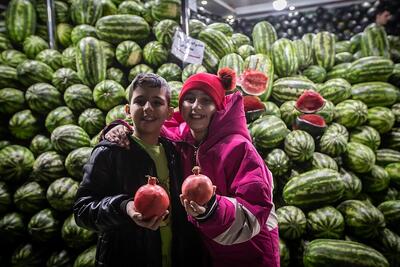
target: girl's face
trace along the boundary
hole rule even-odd
[[[183,100],[181,108],[181,113],[183,118],[189,126],[196,141],[200,141],[206,137],[208,131],[208,127],[212,118],[213,114],[217,111],[216,106],[211,97],[202,91],[200,90],[191,90],[185,94]]]

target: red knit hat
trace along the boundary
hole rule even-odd
[[[234,89],[236,86],[236,76],[235,71],[229,68],[223,68],[218,71],[218,75],[211,74],[207,73],[200,73],[193,75],[188,79],[185,82],[179,95],[179,107],[181,108],[184,96],[187,93],[191,90],[201,90],[212,98],[216,106],[217,110],[222,110],[225,106],[225,92]]]

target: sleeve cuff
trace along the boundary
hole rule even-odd
[[[202,214],[198,216],[194,217],[198,222],[204,222],[209,218],[212,216],[216,209],[218,205],[218,200],[217,202],[216,194],[213,195],[213,196],[207,204],[207,208],[205,212],[205,213]]]
[[[131,199],[126,200],[122,201],[120,205],[120,209],[122,213],[123,214],[127,215],[126,208],[127,205],[130,200],[131,202]]]

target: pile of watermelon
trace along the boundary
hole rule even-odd
[[[349,40],[339,40],[330,32],[308,33],[298,40],[278,39],[273,25],[265,21],[254,25],[252,36],[236,33],[229,24],[219,23],[205,24],[197,20],[190,20],[190,35],[206,43],[203,63],[183,65],[170,54],[173,34],[179,28],[180,4],[177,0],[146,1],[132,0],[55,0],[57,49],[49,49],[46,23],[47,17],[45,1],[12,0],[0,22],[0,248],[0,265],[37,266],[94,266],[96,233],[77,227],[72,215],[72,206],[79,183],[82,179],[82,166],[86,163],[103,127],[115,119],[125,119],[126,87],[139,72],[154,72],[164,77],[172,88],[172,105],[177,106],[177,96],[184,81],[193,74],[201,72],[215,73],[223,67],[230,67],[240,75],[249,73],[266,76],[258,86],[237,87],[262,102],[262,110],[251,117],[248,126],[255,145],[275,177],[274,200],[279,223],[282,266],[400,266],[400,89],[400,37],[387,36],[383,28],[373,24]],[[319,135],[292,126],[302,114],[296,107],[296,100],[305,90],[314,90],[324,97],[325,103],[316,114],[324,118],[327,128]],[[259,110],[259,102],[251,100],[245,111]]]

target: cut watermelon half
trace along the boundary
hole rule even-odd
[[[320,110],[325,105],[325,101],[324,99],[319,93],[312,90],[307,90],[302,93],[302,94],[297,100],[295,105],[296,109],[303,113],[314,113]]]
[[[256,96],[247,95],[243,97],[244,109],[246,117],[247,123],[249,123],[257,119],[265,112],[266,108],[263,102]]]
[[[302,114],[296,118],[293,128],[294,129],[302,130],[307,132],[315,138],[322,135],[324,132],[327,126],[325,121],[323,117],[319,115],[313,114]]]
[[[267,86],[268,78],[263,72],[257,70],[247,69],[242,74],[238,82],[242,89],[246,94],[251,95],[257,96],[261,95],[267,90]]]

